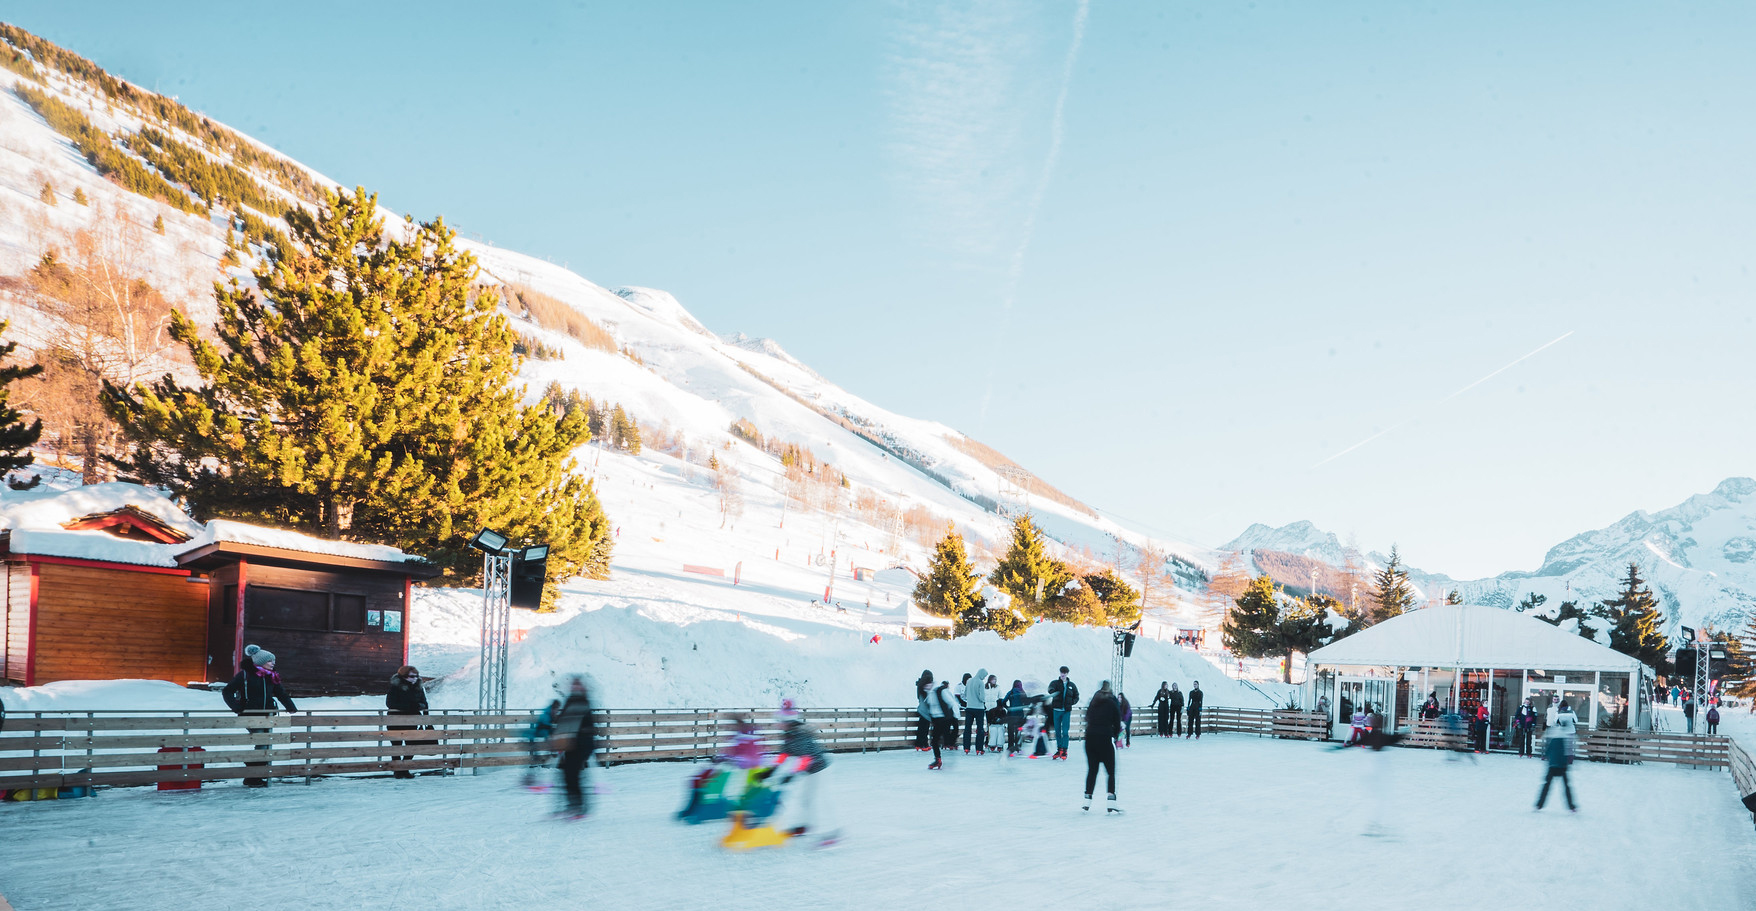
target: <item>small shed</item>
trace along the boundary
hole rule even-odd
[[[339,695],[376,691],[407,658],[407,610],[413,581],[433,577],[437,569],[392,547],[333,541],[230,521],[194,522],[167,498],[139,485],[114,483],[56,491],[6,491],[0,505],[0,560],[4,560],[5,596],[0,605],[0,678],[26,685],[78,679],[148,678],[180,683],[224,681],[233,675],[247,641],[275,651],[290,691],[297,695]]]
[[[1640,728],[1649,722],[1648,709],[1639,695],[1654,673],[1636,659],[1532,617],[1501,608],[1482,605],[1443,605],[1408,612],[1310,653],[1309,705],[1327,697],[1334,730],[1346,727],[1348,710],[1364,705],[1379,707],[1399,728],[1413,725],[1428,695],[1436,695],[1443,710],[1474,717],[1482,704],[1488,705],[1491,740],[1502,740],[1507,723],[1522,701],[1529,697],[1541,717],[1553,699],[1568,699],[1585,727]]]

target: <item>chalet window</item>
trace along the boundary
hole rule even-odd
[[[246,622],[248,626],[303,631],[330,631],[329,593],[292,590],[250,585],[247,590],[246,607]]]
[[[366,627],[366,600],[362,595],[333,594],[333,630],[340,632],[364,632]]]

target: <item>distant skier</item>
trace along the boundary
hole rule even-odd
[[[1187,710],[1189,725],[1189,731],[1186,737],[1192,736],[1198,740],[1201,735],[1201,716],[1203,701],[1203,695],[1198,680],[1192,683],[1192,687],[1188,695],[1188,706]]]
[[[1156,709],[1157,719],[1157,735],[1161,737],[1170,737],[1170,698],[1172,692],[1167,681],[1162,681],[1161,686],[1155,695],[1152,705]]]
[[[561,756],[559,767],[562,774],[566,797],[565,807],[559,815],[568,819],[582,819],[588,814],[588,808],[582,778],[588,761],[596,746],[596,720],[583,677],[575,675],[570,682],[568,695],[562,706],[555,724],[553,747]]]
[[[1520,757],[1533,756],[1532,739],[1537,717],[1531,700],[1527,698],[1516,712],[1512,721],[1517,752]]]
[[[987,670],[982,667],[966,684],[964,691],[965,711],[963,741],[963,751],[967,754],[973,749],[979,755],[985,753],[986,716],[991,704],[987,682],[989,678]]]
[[[1110,681],[1105,680],[1086,708],[1084,747],[1087,760],[1087,769],[1082,809],[1089,811],[1100,765],[1106,772],[1108,812],[1118,812],[1116,789],[1116,757],[1115,742],[1121,730],[1121,714],[1120,705],[1112,690]]]
[[[1561,779],[1568,807],[1571,812],[1576,812],[1576,805],[1571,791],[1568,768],[1573,756],[1577,720],[1569,703],[1561,702],[1554,721],[1545,732],[1545,746],[1546,774],[1535,808],[1540,811],[1544,806],[1553,780],[1557,777]]]
[[[406,665],[398,669],[392,679],[385,698],[387,712],[392,715],[425,715],[429,707],[420,676],[416,667]],[[397,769],[392,772],[394,778],[413,778],[415,773],[406,769]],[[386,729],[390,731],[404,731],[417,729],[418,725],[388,725]],[[393,762],[415,759],[412,755],[391,756]],[[409,740],[390,740],[391,746],[405,746]]]
[[[1069,679],[1069,668],[1061,665],[1058,678],[1049,684],[1048,691],[1052,713],[1057,750],[1054,759],[1067,759],[1069,740],[1071,711],[1078,705],[1079,692],[1077,686]]]
[[[276,700],[289,712],[298,711],[284,688],[280,675],[275,671],[276,655],[253,644],[246,647],[245,656],[236,675],[223,689],[221,694],[228,707],[241,716],[266,716],[274,714]],[[245,726],[254,736],[272,731],[272,721],[262,721],[257,723],[246,722]],[[267,778],[244,778],[244,787],[261,788],[269,786]],[[267,752],[272,746],[267,743],[256,743],[254,749]],[[269,766],[269,761],[245,762],[245,766]]]

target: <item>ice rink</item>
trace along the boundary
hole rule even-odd
[[[1573,771],[1580,812],[1569,815],[1557,793],[1541,814],[1531,810],[1541,777],[1541,761],[1495,755],[1476,762],[1421,750],[1367,751],[1218,734],[1199,741],[1140,739],[1121,755],[1122,816],[1089,815],[1077,809],[1084,768],[1079,743],[1070,763],[957,755],[945,772],[930,772],[917,752],[835,756],[821,783],[845,841],[824,850],[798,843],[739,855],[717,847],[725,826],[673,823],[692,764],[647,764],[592,771],[600,788],[589,820],[551,821],[558,797],[522,791],[517,771],[412,780],[282,781],[261,792],[223,783],[194,794],[112,789],[92,799],[0,806],[0,892],[17,910],[276,911],[280,909],[697,908],[726,909],[979,907],[1307,909],[1382,907],[1458,909],[1497,905],[1561,909],[1744,908],[1756,893],[1756,833],[1725,772],[1581,763]]]

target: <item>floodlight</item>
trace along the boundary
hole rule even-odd
[[[494,555],[499,555],[503,553],[508,541],[507,536],[483,527],[468,541],[469,547]]]
[[[533,545],[523,549],[519,555],[519,560],[527,562],[532,562],[545,560],[549,549],[548,545]]]

